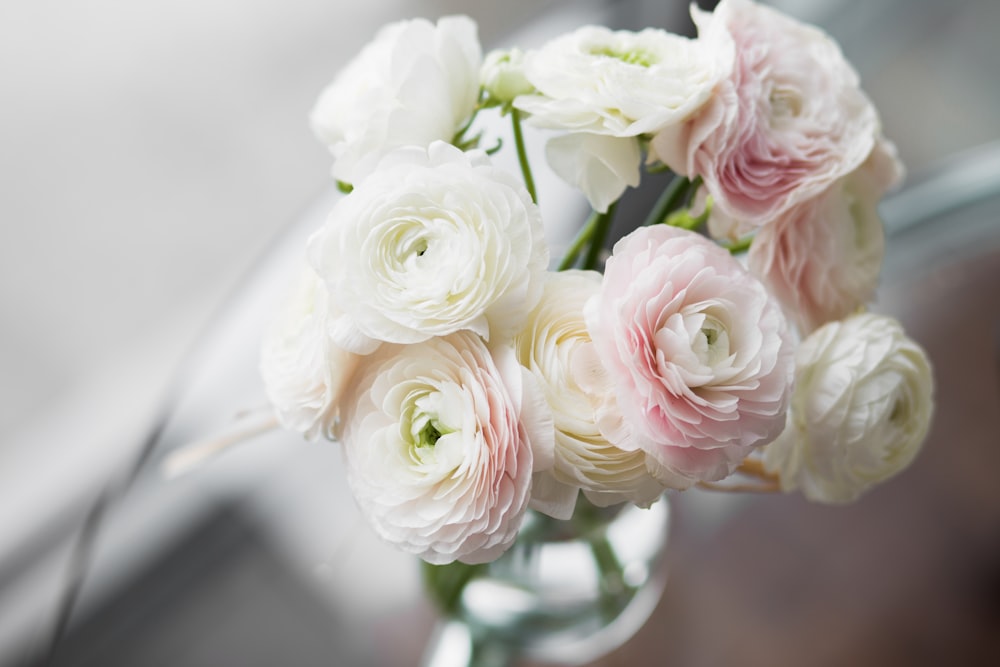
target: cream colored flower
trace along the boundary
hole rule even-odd
[[[784,491],[800,489],[809,500],[826,503],[850,503],[874,485],[900,472],[915,458],[928,432],[933,410],[933,377],[925,352],[905,334],[900,324],[891,318],[874,314],[861,314],[820,327],[801,344],[796,356],[796,381],[785,431],[763,451],[766,467],[779,475]]]
[[[540,213],[519,179],[493,166],[483,152],[465,153],[441,141],[426,149],[404,148],[387,155],[372,175],[336,204],[325,224],[309,241],[309,258],[342,310],[329,316],[331,336],[339,346],[362,355],[372,352],[380,342],[415,343],[461,330],[471,330],[488,340],[514,334],[540,298],[548,257]]]
[[[526,54],[524,64],[525,76],[538,92],[517,98],[514,106],[531,115],[530,122],[539,127],[620,137],[635,137],[656,132],[664,127],[683,121],[708,99],[714,86],[727,75],[731,64],[731,54],[716,52],[700,42],[655,29],[647,29],[640,32],[614,31],[598,26],[584,26]]]
[[[518,359],[538,380],[552,414],[555,431],[555,467],[550,474],[554,479],[538,484],[533,494],[536,500],[544,492],[547,512],[564,519],[572,514],[579,488],[596,505],[602,506],[628,501],[647,507],[661,495],[663,488],[647,470],[645,453],[638,451],[627,452],[608,443],[595,424],[595,410],[590,398],[574,377],[575,359],[581,348],[592,343],[583,316],[584,303],[601,289],[601,275],[591,271],[568,271],[549,274],[542,300],[530,316],[526,328],[513,339]]]
[[[262,342],[260,368],[268,397],[279,421],[285,428],[304,434],[310,441],[322,436],[335,439],[339,399],[360,358],[336,346],[327,334],[327,315],[330,304],[324,284],[310,266],[304,266]]]
[[[640,32],[614,31],[598,26],[585,26],[526,54],[522,71],[535,92],[517,97],[513,106],[530,115],[527,122],[535,126],[563,131],[567,134],[552,138],[547,145],[547,159],[555,174],[582,191],[594,209],[603,212],[631,186],[639,185],[641,154],[638,137],[652,134],[684,121],[708,100],[714,86],[727,75],[732,63],[732,53],[710,48],[709,44],[650,28]]]
[[[376,36],[337,76],[321,94],[310,114],[310,122],[317,137],[329,147],[335,158],[332,173],[337,180],[357,185],[374,167],[383,155],[395,148],[410,145],[426,147],[435,140],[451,141],[473,113],[479,94],[479,72],[482,56],[475,23],[466,16],[441,18],[436,25],[423,18],[398,22],[383,27]]]

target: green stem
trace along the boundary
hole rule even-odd
[[[484,565],[468,565],[457,561],[447,565],[433,565],[424,561],[421,564],[425,588],[444,615],[454,617],[458,615],[463,590],[470,581],[483,573],[486,569]]]
[[[564,271],[573,267],[583,249],[589,241],[602,215],[594,210],[567,250],[562,260],[557,268],[558,271]]]
[[[527,156],[520,120],[520,111],[516,108],[511,108],[511,114],[513,130],[519,163],[522,172],[526,187],[534,203],[538,202],[535,186]]]
[[[472,646],[472,655],[468,663],[469,667],[508,667],[514,664],[516,653],[515,649],[502,641],[494,641],[474,639]]]
[[[661,223],[672,212],[677,209],[691,183],[687,178],[676,175],[664,190],[644,222],[644,226],[649,226]]]
[[[483,108],[484,100],[484,93],[480,90],[480,96],[478,101],[469,117],[465,123],[455,134],[451,143],[462,150],[466,150],[469,146],[469,142],[465,139],[465,134],[469,131],[479,112]]]
[[[584,270],[592,270],[597,268],[600,260],[600,255],[602,251],[616,211],[617,201],[609,206],[607,212],[598,217],[592,237],[590,240],[590,246],[583,265]]]
[[[628,585],[624,578],[622,565],[607,536],[608,517],[599,509],[588,502],[583,501],[581,495],[581,500],[577,504],[572,521],[577,526],[579,533],[588,543],[599,574],[600,600],[601,611],[607,621],[615,619],[635,593],[635,588]]]
[[[600,573],[601,609],[606,621],[610,621],[617,617],[623,606],[624,599],[631,592],[623,578],[621,565],[602,527],[596,532],[588,536],[592,555]]]

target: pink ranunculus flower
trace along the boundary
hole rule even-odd
[[[747,272],[728,252],[698,234],[666,226],[641,228],[618,241],[607,263],[601,292],[586,304],[585,317],[593,342],[593,354],[578,372],[594,387],[610,386],[598,408],[598,425],[607,440],[625,450],[645,449],[660,481],[673,488],[684,488],[696,482],[718,480],[728,476],[753,448],[769,443],[783,429],[793,370],[793,355],[783,314],[761,283]]]
[[[712,98],[685,125],[667,128],[652,140],[652,153],[678,172],[691,177],[701,176],[717,207],[736,218],[757,224],[768,222],[796,204],[816,196],[840,178],[856,169],[873,149],[879,123],[873,105],[860,88],[857,73],[846,60],[837,44],[819,29],[801,23],[773,9],[745,0],[723,0],[711,14],[693,9],[692,14],[699,30],[699,38],[725,45],[730,41],[735,44],[735,62],[730,77],[718,85]]]
[[[410,345],[383,345],[365,361],[344,401],[343,440],[349,483],[363,515],[384,540],[433,564],[443,564],[458,560],[471,564],[493,560],[513,544],[529,501],[533,472],[552,467],[553,427],[540,392],[507,345],[491,351],[477,334],[464,331]]]
[[[760,229],[749,251],[748,262],[751,272],[758,276],[785,307],[787,315],[796,322],[802,335],[806,335],[825,323],[841,319],[859,310],[873,298],[877,286],[884,253],[884,232],[877,206],[885,191],[899,181],[902,171],[891,143],[881,140],[867,161],[855,171],[836,182],[823,193],[794,207]]]

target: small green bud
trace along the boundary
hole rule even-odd
[[[480,72],[480,80],[484,90],[488,93],[490,101],[503,105],[509,104],[518,96],[534,92],[534,88],[525,76],[523,68],[524,53],[516,48],[506,50],[495,50],[487,54]]]

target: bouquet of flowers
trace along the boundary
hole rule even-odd
[[[932,374],[925,354],[894,319],[865,311],[877,285],[885,243],[877,202],[902,176],[893,145],[882,134],[878,114],[835,42],[823,32],[749,0],[723,0],[711,14],[692,7],[696,39],[654,29],[631,32],[586,26],[526,52],[513,48],[482,54],[474,22],[462,16],[400,22],[384,27],[323,91],[311,114],[312,127],[334,156],[332,175],[345,193],[307,243],[297,282],[263,343],[261,371],[279,423],[311,439],[328,438],[342,446],[351,490],[364,517],[383,540],[432,564],[492,562],[513,545],[528,507],[556,519],[570,519],[580,493],[599,508],[625,502],[647,508],[668,489],[709,488],[800,492],[817,503],[847,503],[910,464],[923,442],[932,414]],[[562,258],[551,258],[522,133],[523,123],[545,134],[547,167],[583,194],[594,211]],[[674,174],[655,207],[608,251],[610,225],[621,197],[654,170]],[[521,174],[505,172],[490,156],[504,148],[474,122],[485,113],[510,117]]]

